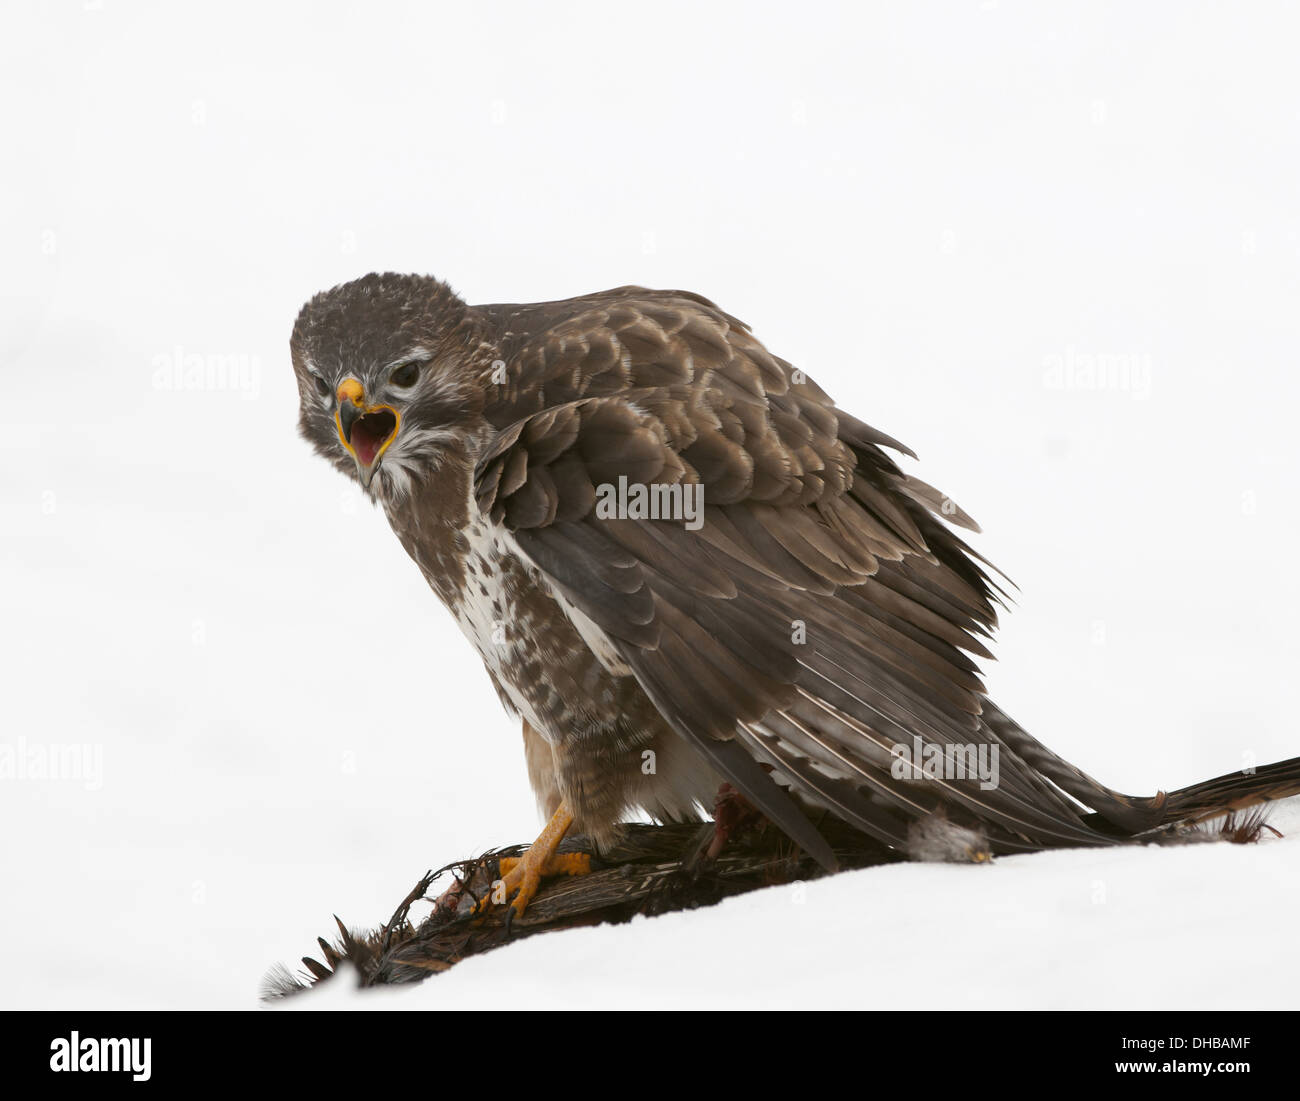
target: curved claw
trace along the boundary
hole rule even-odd
[[[508,931],[514,918],[522,916],[535,895],[544,877],[556,875],[583,875],[591,872],[591,857],[586,854],[557,854],[555,850],[573,821],[573,816],[562,803],[538,838],[521,857],[502,857],[499,862],[501,878],[493,884],[490,892],[475,905],[473,913],[480,914],[497,904],[509,904],[506,922]]]

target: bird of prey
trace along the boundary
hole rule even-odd
[[[838,407],[807,375],[767,350],[743,323],[696,293],[629,286],[555,302],[470,306],[434,277],[373,273],[314,296],[298,315],[290,343],[304,438],[379,503],[403,546],[479,653],[506,709],[521,717],[527,774],[549,823],[532,847],[504,873],[499,900],[522,914],[544,875],[584,872],[587,858],[557,856],[555,847],[571,827],[601,844],[636,809],[660,820],[692,819],[725,783],[828,870],[837,863],[815,820],[829,813],[885,844],[919,859],[967,859],[1053,847],[1109,845],[1300,790],[1300,758],[1142,799],[1103,786],[1041,745],[987,698],[978,673],[1002,594],[992,569],[953,529],[978,530],[963,510],[890,457],[910,449]]]

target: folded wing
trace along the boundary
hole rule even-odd
[[[783,791],[786,787],[890,845],[906,846],[909,823],[936,813],[985,828],[995,852],[1113,841],[1084,820],[1089,809],[1129,831],[1160,817],[1150,804],[1114,793],[1061,762],[987,703],[977,669],[1000,592],[977,556],[948,526],[975,527],[970,518],[934,488],[904,473],[886,453],[907,448],[842,411],[810,380],[765,349],[742,324],[695,295],[624,288],[564,305],[492,308],[511,356],[492,388],[491,416],[500,429],[475,472],[482,511],[507,529],[561,602],[580,613],[618,655],[667,721],[796,841],[826,865],[835,863],[829,848]],[[702,521],[614,514],[602,507],[622,478],[627,486],[670,486],[703,498]],[[900,774],[896,745],[957,758],[980,745],[998,750],[997,786],[945,775]]]

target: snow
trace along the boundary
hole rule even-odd
[[[537,833],[520,744],[474,655],[373,508],[297,439],[287,337],[298,306],[318,289],[375,269],[434,271],[474,301],[529,301],[631,283],[692,288],[715,299],[852,410],[920,452],[918,471],[981,521],[979,547],[1021,586],[987,677],[994,698],[1053,749],[1121,790],[1145,794],[1300,752],[1289,696],[1297,662],[1296,509],[1300,248],[1295,105],[1300,87],[1281,13],[1092,5],[1070,17],[1008,2],[960,5],[940,21],[908,8],[661,5],[647,22],[630,9],[368,5],[363,13],[303,4],[186,9],[104,3],[8,6],[1,18],[0,390],[0,749],[24,761],[24,776],[0,774],[1,1007],[248,1007],[269,965],[310,954],[336,913],[353,926],[382,922],[424,869]],[[373,1004],[792,1005],[1296,1005],[1296,812],[1277,817],[1288,839],[1259,845],[1051,853],[978,868],[888,867],[735,900],[714,909],[530,941]],[[1081,356],[1107,357],[1107,385],[1089,385]],[[307,1000],[354,999],[341,983]]]

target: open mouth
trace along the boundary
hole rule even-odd
[[[376,465],[400,428],[401,416],[397,409],[387,404],[373,404],[366,402],[364,388],[356,377],[347,377],[339,384],[336,391],[337,407],[334,417],[340,441],[356,461],[358,478],[364,487],[369,489]]]
[[[397,419],[392,411],[381,408],[363,414],[352,423],[348,437],[348,441],[360,463],[364,466],[371,466],[380,452],[393,435],[397,426]]]

